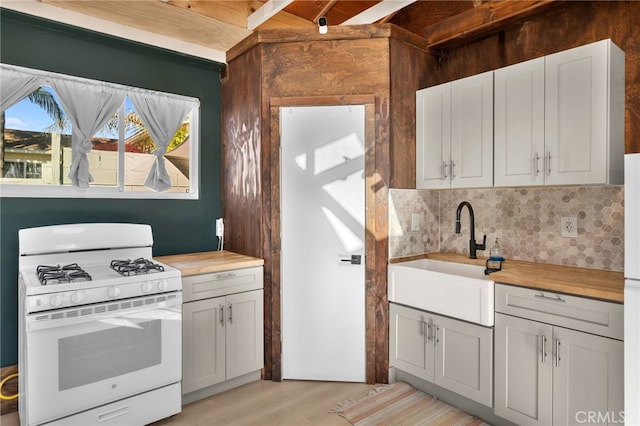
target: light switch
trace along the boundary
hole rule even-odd
[[[411,214],[411,231],[419,231],[420,229],[420,215],[416,213],[412,213],[414,214]]]

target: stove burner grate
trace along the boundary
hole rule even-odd
[[[65,266],[55,265],[56,266],[48,265],[41,265],[37,266],[36,271],[39,280],[42,285],[64,283],[91,281],[93,278],[76,263],[64,265]]]
[[[111,260],[111,268],[123,276],[127,276],[141,274],[146,274],[150,272],[156,271],[160,272],[164,271],[164,267],[149,260],[141,257],[132,261],[131,259],[123,260]]]

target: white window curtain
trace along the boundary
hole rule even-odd
[[[137,113],[158,148],[153,151],[155,160],[144,184],[147,187],[156,191],[165,191],[171,188],[172,184],[166,168],[164,155],[170,142],[184,120],[185,116],[194,108],[194,104],[185,100],[134,91],[128,93]]]
[[[93,180],[89,170],[89,162],[87,154],[92,150],[91,138],[97,131],[101,129],[124,101],[126,93],[98,83],[87,83],[71,80],[60,79],[52,82],[52,86],[58,95],[60,102],[72,124],[72,162],[68,176],[74,186],[87,188]]]
[[[3,66],[0,69],[0,111],[4,111],[11,106],[30,94],[43,84],[44,80],[42,76],[28,74],[16,69]]]

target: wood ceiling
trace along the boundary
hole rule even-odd
[[[332,25],[381,23],[389,22],[424,37],[430,46],[436,49],[445,49],[498,30],[547,9],[555,1],[551,0],[456,0],[452,1],[430,0],[394,0],[372,1],[338,0],[323,1],[301,0],[238,0],[226,1],[204,0],[40,0],[41,3],[179,40],[219,51],[226,52],[250,34],[253,29],[272,29],[311,28],[317,26],[317,19],[322,16],[326,17],[330,29]]]

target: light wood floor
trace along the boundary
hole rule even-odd
[[[351,424],[338,415],[328,412],[342,401],[349,399],[360,399],[376,386],[358,383],[315,382],[286,380],[282,382],[257,381],[184,406],[181,413],[170,418],[154,423],[153,426],[207,426],[211,425],[238,426],[303,426],[307,425],[328,426],[346,426]],[[0,426],[19,426],[18,413],[11,413],[0,417]]]

